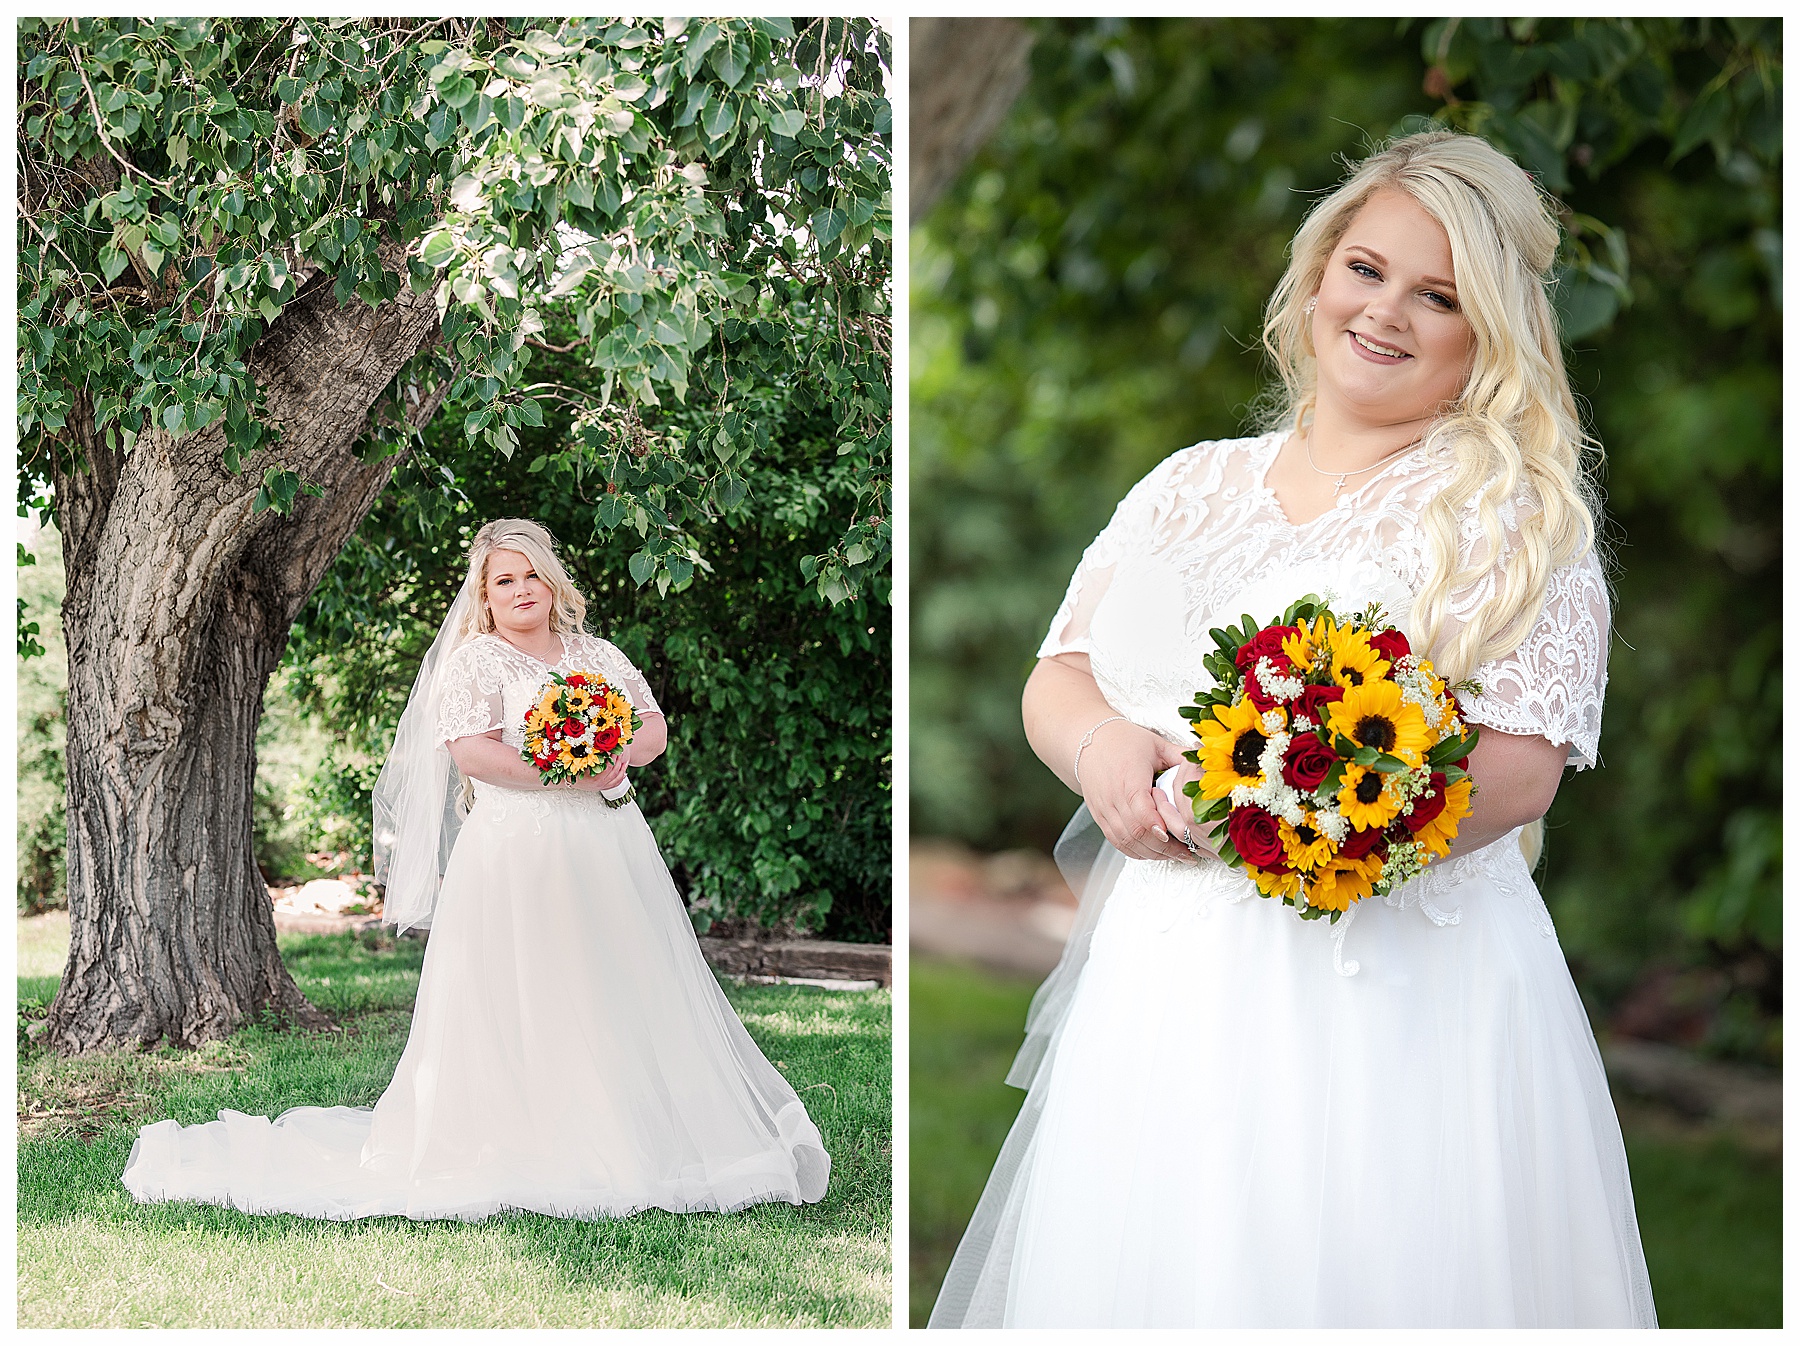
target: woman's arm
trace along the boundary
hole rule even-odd
[[[643,766],[654,760],[665,751],[668,739],[666,717],[660,712],[641,713],[642,724],[628,746],[627,757],[630,767]]]
[[[1568,761],[1569,747],[1553,744],[1543,737],[1510,734],[1483,727],[1476,747],[1470,752],[1468,770],[1477,787],[1471,801],[1471,815],[1462,821],[1450,852],[1452,857],[1470,853],[1543,816],[1553,801]]]
[[[585,776],[564,784],[544,785],[535,767],[524,760],[516,749],[501,740],[501,730],[497,728],[484,734],[461,737],[450,742],[448,749],[459,770],[466,776],[495,785],[518,790],[572,790],[590,793],[612,788],[624,782],[631,752],[636,748],[636,738],[626,754],[597,776]],[[660,742],[646,762],[662,751]],[[661,727],[662,717],[658,714],[654,721]],[[651,717],[645,717],[645,729],[649,728]],[[666,741],[666,732],[659,730],[661,738]]]
[[[1141,859],[1193,860],[1180,838],[1189,825],[1153,788],[1157,774],[1182,760],[1178,749],[1160,736],[1129,721],[1113,718],[1117,713],[1101,694],[1083,654],[1064,654],[1039,661],[1024,690],[1022,708],[1025,731],[1033,750],[1068,787],[1082,794],[1106,838],[1125,855]],[[1079,782],[1074,773],[1076,752],[1091,729],[1096,731],[1081,755]]]

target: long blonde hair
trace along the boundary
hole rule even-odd
[[[486,598],[487,566],[494,551],[511,550],[525,556],[539,577],[552,589],[549,629],[558,635],[585,631],[586,603],[557,554],[555,539],[540,523],[524,519],[504,518],[488,522],[477,533],[469,551],[468,571],[476,596],[459,634],[462,641],[495,631],[495,625]]]
[[[1524,171],[1478,136],[1435,130],[1395,139],[1357,165],[1348,178],[1311,210],[1292,243],[1290,263],[1266,306],[1262,339],[1282,383],[1270,426],[1299,430],[1310,420],[1317,396],[1317,370],[1305,301],[1318,290],[1329,258],[1358,211],[1380,190],[1403,190],[1443,227],[1450,243],[1459,301],[1476,339],[1471,375],[1458,398],[1439,413],[1426,435],[1428,447],[1447,446],[1454,452],[1455,474],[1426,507],[1420,520],[1432,557],[1428,579],[1414,607],[1414,631],[1440,671],[1454,681],[1521,646],[1542,607],[1551,573],[1594,547],[1600,506],[1595,479],[1601,447],[1582,427],[1562,357],[1560,334],[1548,291],[1560,228],[1544,196]],[[1446,639],[1451,595],[1485,577],[1506,541],[1500,507],[1526,486],[1541,508],[1515,523],[1517,539],[1491,599]],[[1475,499],[1483,543],[1462,566],[1458,515]],[[1528,835],[1526,853],[1534,860],[1537,847]]]

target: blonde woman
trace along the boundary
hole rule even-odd
[[[662,754],[667,727],[645,678],[614,645],[585,631],[585,607],[544,528],[527,520],[494,520],[475,536],[464,584],[421,669],[375,792],[376,855],[388,921],[432,929],[407,1045],[392,1082],[372,1109],[301,1106],[271,1120],[223,1111],[217,1121],[184,1128],[169,1120],[142,1128],[123,1178],[138,1201],[191,1200],[340,1220],[380,1215],[478,1220],[507,1209],[594,1220],[656,1207],[673,1211],[733,1210],[763,1201],[817,1202],[826,1188],[830,1158],[793,1089],[754,1046],[705,965],[683,906],[625,777]],[[625,693],[643,720],[627,756],[600,777],[548,788],[521,755],[524,716],[551,671],[596,673]]]
[[[1285,392],[1270,433],[1176,452],[1133,489],[1082,559],[1023,696],[1026,730],[1036,752],[1082,799],[1103,835],[1064,962],[1037,997],[1012,1081],[1030,1091],[934,1309],[934,1326],[1654,1326],[1622,1142],[1594,1039],[1530,870],[1539,828],[1565,769],[1595,766],[1610,613],[1595,537],[1596,501],[1546,288],[1559,232],[1528,175],[1478,138],[1433,132],[1398,140],[1365,161],[1306,219],[1267,311],[1264,338]],[[1484,729],[1469,766],[1479,791],[1450,858],[1337,926],[1302,921],[1212,854],[1179,786],[1199,773],[1179,757],[1192,740],[1178,710],[1204,682],[1209,628],[1276,611],[1309,590],[1352,605],[1378,598],[1442,671],[1481,682],[1464,715]]]

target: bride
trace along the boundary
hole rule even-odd
[[[1085,800],[1058,858],[1084,853],[1084,826],[1097,825],[1076,928],[1060,967],[1036,997],[1011,1082],[1030,1090],[934,1307],[932,1326],[1655,1326],[1622,1142],[1595,1041],[1531,873],[1544,815],[1566,766],[1596,766],[1609,616],[1585,446],[1546,289],[1559,231],[1527,174],[1476,137],[1434,131],[1393,141],[1309,213],[1267,311],[1263,337],[1287,392],[1272,434],[1196,445],[1167,459],[1130,492],[1081,561],[1024,694],[1025,729],[1036,753]],[[1336,926],[1300,920],[1214,856],[1179,787],[1200,773],[1179,755],[1193,741],[1178,711],[1204,685],[1210,628],[1275,613],[1308,591],[1334,596],[1344,612],[1376,599],[1447,677],[1480,682],[1463,715],[1484,728],[1469,765],[1478,793],[1450,858]]]
[[[817,1202],[826,1189],[830,1158],[794,1090],[758,1051],[713,980],[653,837],[626,784],[627,767],[649,764],[667,745],[666,724],[643,676],[616,647],[584,630],[585,606],[540,524],[498,519],[476,534],[464,584],[422,666],[375,792],[376,874],[386,882],[386,920],[431,929],[408,1042],[391,1083],[373,1108],[294,1107],[273,1120],[222,1110],[217,1121],[186,1127],[165,1120],[141,1128],[122,1180],[138,1201],[187,1200],[340,1220],[382,1215],[479,1220],[507,1209],[592,1220],[649,1209],[733,1211],[763,1201]],[[597,674],[626,695],[644,721],[622,759],[601,776],[548,788],[521,755],[523,718],[550,672]]]

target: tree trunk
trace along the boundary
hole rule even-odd
[[[375,310],[355,300],[341,309],[323,284],[293,300],[249,356],[279,441],[230,475],[221,463],[222,425],[178,440],[148,429],[129,452],[111,452],[95,437],[90,410],[79,398],[69,431],[82,444],[87,470],[55,474],[68,579],[63,614],[68,654],[67,861],[72,943],[59,992],[49,1012],[44,1041],[64,1053],[170,1041],[187,1046],[225,1035],[264,1010],[307,1027],[328,1021],[303,998],[280,959],[269,897],[252,855],[252,811],[256,734],[265,689],[299,609],[391,475],[396,459],[369,466],[353,456],[373,406],[404,362],[436,338],[435,304],[409,290]],[[323,498],[301,497],[287,517],[252,510],[265,468],[281,464],[324,489]],[[441,388],[412,419],[421,423],[443,397]],[[404,269],[399,246],[389,244],[383,262]]]
[[[1033,35],[1024,24],[1007,18],[915,18],[910,21],[910,140],[909,223],[916,225],[1000,123],[1026,82]]]

